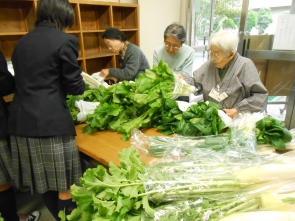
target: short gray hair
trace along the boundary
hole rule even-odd
[[[230,51],[236,51],[238,46],[239,41],[239,37],[237,33],[231,30],[222,30],[212,34],[209,39],[209,46],[214,45],[221,49],[225,54],[229,54]]]
[[[165,41],[167,36],[171,36],[175,38],[177,40],[182,44],[186,41],[186,31],[182,25],[176,23],[172,23],[174,24],[171,24],[165,29],[164,34],[164,39]]]

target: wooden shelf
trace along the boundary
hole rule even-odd
[[[85,30],[104,30],[109,27],[111,26],[110,20],[111,12],[111,6],[99,5],[80,4],[81,24],[82,28],[80,29]]]
[[[114,6],[113,7],[113,26],[119,29],[123,29],[136,28],[138,27],[137,23],[137,19],[138,15],[137,14],[137,10],[134,10],[134,7]]]
[[[102,68],[118,67],[117,57],[109,51],[102,38],[102,34],[107,28],[112,27],[118,28],[126,34],[130,42],[139,46],[138,10],[138,4],[119,3],[111,2],[103,2],[79,0],[69,0],[75,13],[75,22],[72,28],[66,32],[73,35],[79,40],[79,53],[78,62],[83,71],[90,74],[101,71]],[[11,60],[11,56],[14,49],[20,38],[30,31],[35,27],[37,0],[0,0],[0,49],[7,60]]]
[[[34,1],[10,1],[12,2],[1,1],[0,12],[0,28],[1,32],[27,32],[33,29],[34,28],[35,16],[35,12]]]

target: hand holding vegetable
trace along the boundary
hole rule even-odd
[[[101,70],[99,75],[104,78],[106,78],[109,74],[109,69],[103,69]]]
[[[229,117],[233,118],[238,114],[238,110],[235,108],[231,109],[222,109]]]
[[[175,74],[175,76],[179,79],[184,80],[184,76],[183,78],[182,74]]]

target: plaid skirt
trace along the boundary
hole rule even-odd
[[[75,137],[73,136],[60,136],[41,138],[33,138],[14,136],[10,136],[13,167],[13,180],[17,188],[24,187],[30,187],[32,194],[35,191],[41,194],[49,190],[65,192],[74,184],[79,185],[79,179],[82,175],[79,151],[76,144]]]
[[[8,183],[11,179],[13,173],[12,166],[12,162],[11,155],[7,140],[5,139],[0,139],[0,185],[2,185]]]

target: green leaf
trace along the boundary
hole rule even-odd
[[[282,138],[282,140],[286,143],[291,141],[292,139],[292,135],[288,129],[284,127],[282,130],[283,134],[284,134]]]
[[[154,215],[155,211],[150,207],[147,196],[146,196],[142,198],[142,201],[143,207],[148,216],[153,217],[154,217]]]
[[[149,78],[143,78],[139,79],[136,83],[137,83],[136,93],[140,93],[139,94],[143,93],[147,93],[150,88],[152,88],[153,84],[153,80]]]
[[[282,198],[282,202],[284,202],[290,204],[295,204],[295,198],[293,197],[287,197],[283,199]]]
[[[97,130],[97,128],[93,127],[90,126],[92,125],[87,125],[82,128],[82,132],[85,134],[92,134],[96,132]]]
[[[276,148],[277,149],[281,150],[285,150],[286,148],[286,146],[282,139],[270,136],[267,136],[268,139],[270,144]]]
[[[198,117],[197,116],[197,115],[193,113],[188,111],[185,111],[182,113],[183,119],[190,119]]]
[[[148,94],[135,94],[133,98],[135,102],[137,102],[139,104],[144,105],[142,104],[147,104],[148,102]]]

